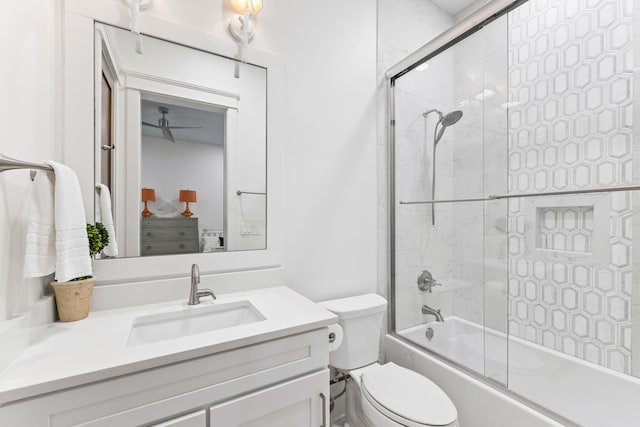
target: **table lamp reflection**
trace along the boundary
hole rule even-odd
[[[147,203],[151,201],[151,202],[155,201],[155,190],[150,188],[142,188],[141,197],[141,198],[144,203],[144,209],[141,214],[144,217],[149,217],[153,215],[152,212],[149,211]]]
[[[194,203],[197,201],[196,196],[196,190],[180,190],[180,194],[179,199],[180,202],[186,202],[186,207],[184,211],[181,215],[186,217],[190,217],[194,214],[189,210],[189,203]]]

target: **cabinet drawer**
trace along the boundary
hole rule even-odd
[[[150,241],[179,240],[189,239],[193,240],[197,238],[197,229],[190,227],[169,227],[167,228],[154,227],[150,228],[143,228],[141,235],[141,239],[143,242]]]
[[[141,242],[141,249],[142,255],[158,255],[167,254],[190,253],[199,252],[198,242],[193,240],[189,241],[181,241],[177,240],[175,241],[151,242]]]
[[[156,228],[179,227],[198,227],[198,218],[143,218],[141,224],[143,229],[150,228]]]

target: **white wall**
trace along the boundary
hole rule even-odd
[[[286,75],[286,106],[287,128],[285,148],[285,254],[284,263],[288,285],[314,300],[319,300],[376,291],[376,97],[376,2],[372,0],[338,1],[289,1],[279,2],[278,23],[269,21],[269,28],[274,28],[272,44],[283,57]]]
[[[0,3],[0,53],[3,59],[0,68],[0,128],[2,132],[0,139],[0,152],[12,157],[38,162],[47,159],[60,160],[60,150],[56,143],[59,127],[56,97],[59,93],[59,74],[57,64],[59,17],[57,2],[45,0],[5,0]],[[0,173],[0,321],[13,317],[39,298],[44,280],[36,279],[29,282],[22,278],[24,255],[22,233],[24,225],[24,210],[32,184],[27,170]]]

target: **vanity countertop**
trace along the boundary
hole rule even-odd
[[[131,346],[127,345],[131,328],[135,318],[180,309],[189,309],[185,300],[92,312],[86,319],[76,322],[50,324],[36,342],[32,343],[16,360],[0,373],[0,404],[131,373],[283,337],[324,327],[337,322],[335,316],[318,305],[286,287],[276,287],[218,295],[218,299],[202,298],[199,306],[231,303],[235,301],[248,301],[266,318],[262,321],[153,343]]]

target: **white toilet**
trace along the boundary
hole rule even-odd
[[[375,293],[321,302],[321,306],[337,315],[344,334],[342,345],[330,353],[330,365],[342,371],[347,371],[353,379],[347,382],[347,421],[350,427],[393,427],[398,426],[421,427],[458,427],[456,408],[450,399],[437,385],[427,378],[415,372],[391,363],[383,365],[377,364],[382,323],[387,303],[385,299]]]

